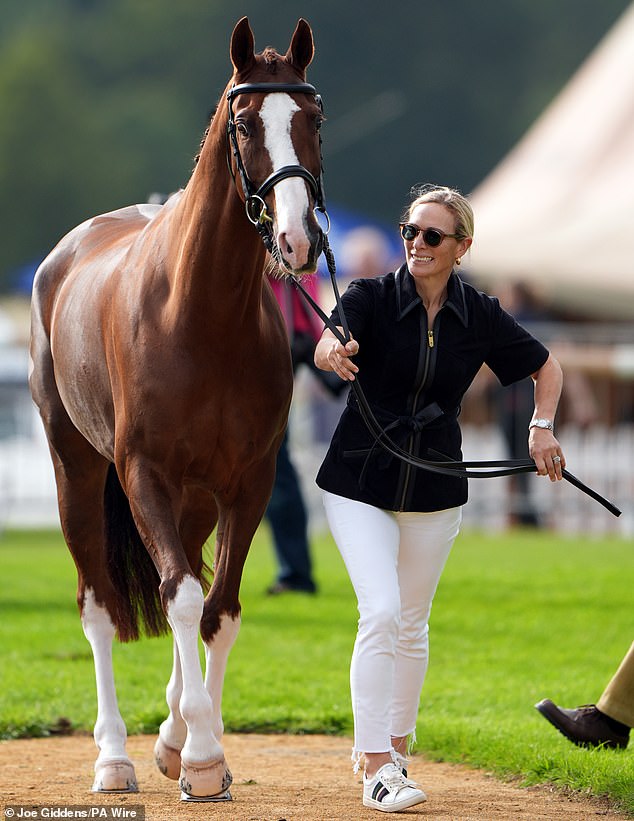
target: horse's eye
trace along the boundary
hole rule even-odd
[[[324,120],[322,117],[318,117],[315,121],[315,128],[318,133],[321,129]]]
[[[249,136],[249,131],[247,126],[245,122],[240,121],[236,123],[236,127],[239,133],[244,136]]]

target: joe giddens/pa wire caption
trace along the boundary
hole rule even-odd
[[[145,821],[145,805],[113,806],[77,805],[16,805],[4,806],[4,818],[10,821],[40,821],[40,819],[102,819],[106,821],[113,819],[126,819],[126,821]]]

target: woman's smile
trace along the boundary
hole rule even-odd
[[[415,262],[426,263],[432,262],[434,258],[432,256],[424,255],[426,256],[416,254],[416,252],[412,251],[410,256],[411,260]]]

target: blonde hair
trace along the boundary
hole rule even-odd
[[[415,208],[424,203],[438,203],[444,205],[453,213],[455,220],[454,232],[460,240],[474,235],[474,214],[470,203],[467,198],[455,189],[434,184],[425,184],[411,189],[410,195],[413,199],[404,212],[402,219],[403,223],[410,219]]]

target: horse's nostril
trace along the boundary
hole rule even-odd
[[[288,237],[286,233],[281,233],[279,239],[279,245],[283,253],[287,255],[293,255],[293,247],[289,241]]]

